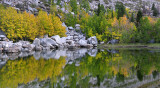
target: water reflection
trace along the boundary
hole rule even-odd
[[[5,54],[1,54],[1,62],[6,62],[1,65],[0,74],[0,87],[4,88],[9,87],[14,87],[25,88],[23,87],[32,88],[38,87],[51,88],[63,87],[70,88],[89,88],[87,87],[112,88],[114,87],[119,88],[144,87],[149,86],[153,84],[155,88],[157,86],[156,82],[160,80],[160,73],[159,75],[160,67],[160,51],[150,50],[145,49],[143,50],[129,50],[125,49],[117,50],[109,50],[105,49],[103,50],[91,49],[87,49],[83,49],[69,50],[68,49],[48,51],[36,52],[29,53],[24,53],[17,54],[18,59],[12,59],[11,55]],[[21,58],[24,56],[26,58]]]

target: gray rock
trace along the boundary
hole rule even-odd
[[[36,46],[40,46],[40,39],[36,38],[33,42],[34,45]]]
[[[66,40],[66,43],[70,45],[74,45],[74,41],[72,40]]]
[[[0,46],[0,52],[2,52],[3,48],[1,43]]]
[[[62,26],[66,27],[66,31],[68,32],[68,28],[64,22],[63,21]]]
[[[65,38],[68,40],[73,40],[73,36],[69,36]]]
[[[100,41],[100,44],[104,44],[103,40],[101,43]]]
[[[13,45],[12,46],[4,48],[4,51],[8,53],[16,53],[20,52],[21,48],[19,46]]]
[[[76,24],[75,27],[76,30],[80,30],[80,24]]]
[[[87,42],[90,44],[94,45],[92,46],[97,46],[98,44],[98,42],[96,36],[95,36],[88,38]]]
[[[67,28],[70,30],[74,30],[74,28],[70,26],[70,27]]]
[[[148,43],[155,43],[155,40],[153,38],[152,40],[148,41]]]
[[[82,46],[87,46],[87,40],[82,40],[82,38],[79,42],[79,45]]]
[[[110,41],[106,44],[115,44],[119,43],[119,40],[115,39],[114,39]]]
[[[44,47],[52,47],[52,49],[54,45],[55,46],[57,47],[58,45],[53,39],[49,38],[43,38],[40,40],[40,44]]]
[[[63,44],[66,43],[66,39],[68,39],[66,37],[62,37],[61,40],[61,41]]]
[[[51,39],[53,39],[57,44],[62,45],[61,39],[59,35],[54,35],[56,36],[52,36]]]

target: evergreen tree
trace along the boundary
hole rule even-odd
[[[54,0],[49,0],[49,2],[52,6],[54,4]]]
[[[99,16],[100,12],[100,2],[98,5],[97,15]]]
[[[72,7],[72,11],[76,14],[77,14],[77,8],[78,10],[77,4],[77,0],[70,0],[70,6]]]
[[[117,16],[118,20],[119,18],[124,16],[125,14],[125,7],[122,2],[117,2],[115,7],[117,12]]]
[[[90,9],[90,6],[88,0],[82,0],[81,3],[81,8],[84,8],[86,11],[87,13]]]
[[[158,11],[155,7],[153,11],[153,16],[157,16],[158,15]]]
[[[155,4],[153,2],[152,6],[152,10],[156,9],[155,8]]]
[[[114,14],[112,9],[112,18],[114,18]]]
[[[60,5],[61,1],[62,0],[57,0],[57,3],[55,4]]]
[[[132,12],[131,18],[131,22],[134,22],[134,14]]]
[[[158,12],[157,8],[156,8],[154,3],[153,2],[151,10],[152,8],[153,11],[153,16],[157,16],[159,12]]]
[[[137,14],[137,18],[136,19],[137,23],[139,23],[141,18],[142,18],[143,14],[141,10],[139,10]]]
[[[103,4],[100,6],[100,11],[103,13],[107,12],[106,11]]]
[[[104,6],[105,5],[100,5],[100,4],[99,2],[98,7],[97,14],[99,17],[100,13],[104,13],[103,14],[106,12]]]

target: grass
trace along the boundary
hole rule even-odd
[[[160,43],[151,44],[147,44],[138,43],[134,44],[108,44],[98,45],[98,48],[112,48],[116,49],[125,48],[130,49],[130,48],[134,49],[132,48],[137,49],[160,49]]]

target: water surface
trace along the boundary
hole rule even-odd
[[[142,50],[134,49],[122,49],[118,50],[112,49],[106,49],[102,50],[98,49],[84,49],[69,50],[65,49],[48,51],[36,52],[31,52],[29,53],[25,52],[10,54],[0,53],[0,88],[57,88],[135,88],[140,87],[144,88],[148,87],[152,88],[155,87],[159,87],[160,81],[160,77],[159,73],[160,69],[160,50],[154,50],[140,49]]]

